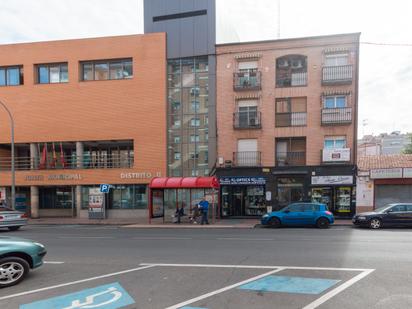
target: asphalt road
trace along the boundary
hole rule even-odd
[[[206,308],[210,309],[253,308],[380,308],[403,309],[412,308],[412,229],[388,229],[375,231],[348,227],[336,227],[326,230],[307,228],[255,229],[135,229],[106,226],[29,226],[17,232],[0,232],[0,236],[12,235],[32,239],[42,243],[48,248],[45,265],[31,273],[25,281],[17,286],[0,290],[0,308],[42,309],[85,308],[160,308]],[[86,305],[87,295],[95,295],[99,291],[85,290],[102,286],[104,292],[108,284],[116,285],[122,292],[119,302],[95,307]],[[56,302],[48,307],[42,303],[27,304],[84,290],[84,295],[69,297],[60,304]],[[115,297],[117,292],[96,296],[96,303],[110,302],[111,296]],[[130,296],[129,305],[120,305],[126,293]],[[79,303],[71,302],[78,297]]]

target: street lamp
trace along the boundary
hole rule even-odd
[[[12,209],[15,209],[15,156],[14,135],[14,120],[12,115],[10,111],[5,104],[1,101],[0,100],[0,105],[5,109],[9,116],[11,125],[11,164],[12,182],[11,191],[12,205]]]

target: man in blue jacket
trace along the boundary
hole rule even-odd
[[[204,195],[199,203],[199,206],[202,213],[201,225],[205,224],[209,224],[208,219],[208,213],[209,203],[205,198],[207,197],[205,196]]]

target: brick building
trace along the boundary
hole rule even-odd
[[[33,217],[54,216],[86,216],[90,189],[105,183],[114,185],[105,199],[109,217],[147,216],[147,185],[152,177],[166,174],[166,38],[164,33],[152,34],[6,45],[0,45],[0,100],[8,106],[14,116],[15,125],[17,205],[20,210],[27,210]],[[2,196],[10,203],[11,174],[10,169],[10,133],[8,115],[1,110],[0,115],[0,185]]]
[[[359,33],[312,37],[217,45],[217,111],[218,145],[216,174],[220,177],[222,216],[254,216],[263,214],[269,206],[275,209],[292,202],[313,200],[326,203],[336,216],[348,217],[355,212],[355,196],[358,69]]]

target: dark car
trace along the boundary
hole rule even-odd
[[[378,229],[382,227],[391,226],[412,226],[412,203],[394,203],[375,209],[374,211],[361,213],[355,215],[352,220],[353,224],[360,226],[365,226],[374,229]]]

